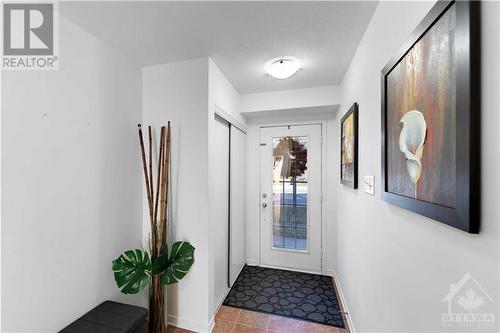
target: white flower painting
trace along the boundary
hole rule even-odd
[[[402,127],[399,138],[399,149],[404,155],[406,159],[407,168],[410,179],[414,186],[414,198],[417,199],[417,184],[422,172],[422,158],[427,131],[427,125],[424,116],[420,111],[413,110],[404,114],[400,121]]]

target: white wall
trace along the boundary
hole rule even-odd
[[[157,129],[169,120],[172,122],[172,171],[171,178],[172,200],[169,241],[186,240],[192,243],[195,248],[195,261],[186,277],[179,283],[167,288],[169,321],[174,325],[201,332],[208,331],[211,317],[209,312],[210,304],[209,298],[211,287],[209,276],[209,227],[209,189],[207,180],[209,163],[208,136],[209,126],[207,110],[209,104],[208,81],[208,57],[162,65],[151,66],[143,68],[143,120],[146,125],[154,125]]]
[[[457,282],[466,272],[470,272],[498,303],[499,235],[498,222],[500,218],[497,200],[499,157],[499,62],[500,3],[483,2],[482,19],[483,67],[482,148],[482,226],[480,235],[472,235],[384,202],[380,198],[381,153],[380,118],[380,71],[398,50],[414,28],[433,6],[433,2],[380,2],[342,83],[343,93],[343,103],[337,118],[337,127],[342,116],[354,102],[359,102],[359,176],[361,181],[366,174],[376,176],[376,196],[367,195],[362,189],[354,190],[338,185],[338,274],[357,332],[420,332],[443,331],[441,324],[441,314],[447,311],[446,304],[441,301],[449,290],[449,284]],[[338,179],[338,168],[333,168],[334,175]]]
[[[114,299],[129,303],[146,304],[145,296],[122,296],[114,281],[110,263],[124,250],[139,247],[141,239],[141,179],[136,127],[141,117],[141,82],[140,69],[130,63],[122,56],[62,17],[60,21],[60,66],[58,71],[2,72],[2,79],[2,280],[2,332],[56,332],[106,299]]]
[[[294,109],[327,106],[338,105],[342,103],[340,86],[322,86],[318,87],[301,89],[277,91],[241,95],[241,113],[248,117],[265,116],[268,112],[273,110]]]
[[[208,119],[208,136],[209,168],[208,172],[209,200],[210,232],[210,244],[209,248],[210,262],[210,310],[212,316],[214,315],[218,307],[221,303],[227,290],[220,281],[227,282],[227,271],[217,270],[215,263],[227,262],[227,252],[218,251],[221,242],[227,246],[227,235],[215,226],[220,225],[220,215],[217,211],[219,206],[215,203],[218,195],[218,189],[222,186],[227,186],[225,183],[217,180],[218,171],[216,166],[216,162],[220,157],[221,151],[214,139],[214,113],[216,112],[229,122],[235,122],[245,127],[245,120],[240,113],[240,102],[241,98],[238,92],[222,72],[212,60],[208,57],[208,68],[209,76],[207,88],[209,94],[208,111],[207,115]],[[237,216],[239,212],[235,210],[243,208],[234,205],[238,199],[237,193],[231,192],[231,213]],[[240,243],[238,248],[231,248],[233,253],[238,253],[244,251],[244,244]],[[242,220],[234,219],[231,223],[242,223]],[[236,142],[232,142],[232,150]]]
[[[226,119],[229,121],[234,120],[245,125],[246,121],[241,114],[241,96],[224,74],[212,60],[211,58],[208,58],[209,74],[209,81],[208,85],[210,105],[209,116],[213,117],[214,108],[217,108],[227,114],[231,119]]]
[[[143,117],[145,125],[153,124],[157,128],[170,119],[173,128],[172,145],[172,184],[171,231],[170,240],[186,239],[195,246],[195,263],[186,277],[178,284],[167,288],[169,322],[180,327],[202,332],[209,331],[213,323],[214,312],[221,300],[219,294],[215,298],[215,280],[219,281],[221,277],[216,275],[214,269],[216,260],[220,262],[222,254],[214,249],[220,235],[215,227],[217,216],[212,203],[218,184],[215,183],[214,156],[219,152],[213,144],[213,130],[214,112],[216,107],[233,119],[243,124],[244,120],[239,113],[239,94],[209,57],[152,66],[143,68]],[[149,231],[148,214],[144,214],[144,226],[145,236]],[[227,254],[223,259],[227,263]],[[223,276],[225,282],[228,276]]]

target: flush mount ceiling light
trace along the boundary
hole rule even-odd
[[[282,57],[284,58],[273,59],[267,64],[265,69],[267,73],[277,79],[285,79],[290,77],[296,73],[300,68],[299,62],[295,59],[290,57]]]

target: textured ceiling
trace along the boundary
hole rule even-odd
[[[246,93],[303,88],[339,84],[349,64],[376,6],[376,2],[233,2],[60,2],[60,13],[90,33],[134,60],[142,66],[172,62],[206,56],[210,56],[240,93]],[[265,74],[264,65],[270,59],[284,55],[294,56],[301,60],[303,69],[288,80],[277,80]]]

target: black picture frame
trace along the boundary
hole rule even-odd
[[[340,139],[341,143],[340,152],[340,179],[342,184],[351,188],[356,189],[358,188],[358,104],[354,103],[351,107],[341,119],[341,132]],[[342,152],[343,124],[347,118],[348,118],[352,115],[353,117],[354,142],[353,147],[354,152],[353,157],[353,181],[349,181],[343,178],[342,157]]]
[[[387,64],[382,70],[381,81],[381,102],[382,126],[381,130],[382,154],[381,196],[384,201],[412,211],[469,233],[479,233],[480,225],[480,112],[481,108],[480,91],[480,1],[439,1],[424,18],[401,49]],[[388,192],[387,188],[387,107],[386,102],[387,96],[387,76],[408,52],[426,33],[452,6],[456,6],[455,37],[456,83],[456,203],[454,208],[447,207],[432,203],[422,201]]]

